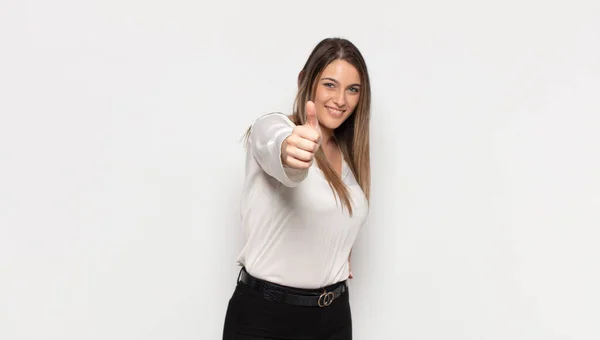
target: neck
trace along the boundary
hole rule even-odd
[[[325,128],[322,126],[320,127],[321,131],[321,145],[326,146],[334,145],[336,144],[335,140],[333,136],[333,130]]]

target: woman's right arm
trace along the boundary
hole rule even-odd
[[[295,126],[282,114],[275,113],[262,116],[255,121],[251,128],[249,138],[249,147],[256,161],[267,174],[273,177],[283,184],[288,187],[294,187],[301,183],[306,177],[308,173],[308,168],[304,169],[293,168],[286,165],[282,159],[282,147],[287,138],[292,135]]]

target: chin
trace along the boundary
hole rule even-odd
[[[338,128],[348,117],[349,116],[346,116],[338,118],[327,117],[321,120],[320,119],[320,124],[326,128],[332,130],[334,130]]]

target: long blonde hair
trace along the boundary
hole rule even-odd
[[[292,120],[297,126],[306,123],[305,105],[307,101],[313,100],[316,88],[318,77],[329,64],[336,60],[343,60],[354,66],[360,74],[361,82],[361,87],[359,100],[354,112],[334,132],[334,136],[346,161],[368,201],[370,197],[370,116],[371,96],[370,81],[366,64],[359,50],[348,40],[341,38],[326,38],[317,44],[314,48],[300,73],[298,81],[298,90],[294,104]],[[347,207],[351,216],[353,211],[348,189],[340,177],[329,163],[323,150],[319,148],[315,155],[316,163],[323,173],[335,196],[340,198],[343,206]]]

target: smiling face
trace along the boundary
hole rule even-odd
[[[332,131],[341,125],[354,111],[359,101],[361,88],[360,75],[356,68],[352,65],[344,60],[339,59],[333,61],[324,69],[316,83],[316,89],[314,99],[317,112],[317,116],[321,129],[326,129]]]

